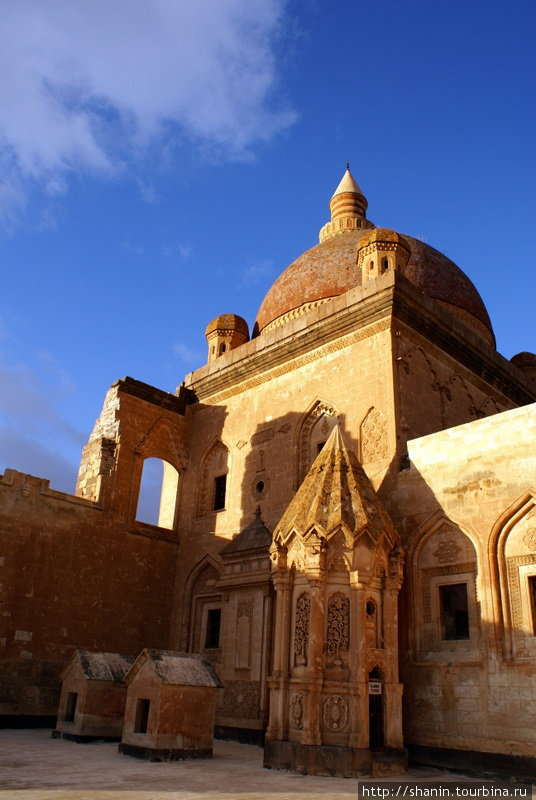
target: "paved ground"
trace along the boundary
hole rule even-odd
[[[80,744],[61,739],[51,739],[49,730],[0,730],[0,800],[309,800],[321,795],[327,800],[357,797],[357,780],[296,775],[287,772],[262,768],[262,748],[232,742],[216,741],[214,758],[210,760],[196,760],[166,763],[152,763],[117,754],[117,744],[99,743]],[[404,777],[413,780],[456,781],[460,776],[433,770],[415,770]]]

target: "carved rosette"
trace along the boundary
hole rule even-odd
[[[461,549],[454,540],[441,541],[432,555],[438,560],[440,564],[454,563],[457,559]]]
[[[294,693],[291,698],[290,705],[290,721],[293,728],[300,730],[303,728],[303,703],[304,701],[303,694],[299,693]]]
[[[349,598],[339,592],[330,598],[328,608],[327,635],[327,650],[328,654],[334,657],[334,663],[339,667],[342,663],[340,656],[341,649],[347,651],[349,647],[350,633],[350,605]]]
[[[307,651],[309,635],[310,598],[308,594],[304,593],[299,596],[296,604],[295,627],[294,647],[295,653],[295,665],[303,665],[307,664]]]
[[[337,732],[342,730],[347,726],[349,714],[347,700],[339,695],[331,695],[324,700],[323,709],[323,718],[324,726],[330,731]]]

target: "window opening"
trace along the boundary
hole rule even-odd
[[[528,577],[528,582],[529,596],[532,618],[532,623],[533,635],[536,635],[536,575]]]
[[[150,704],[150,700],[145,698],[137,699],[134,732],[137,733],[147,733]]]
[[[388,270],[388,259],[386,258],[384,258],[382,262],[382,271],[385,272]]]
[[[221,345],[220,343],[219,353],[220,355],[226,352],[226,345],[227,344],[223,343]]]
[[[370,261],[369,266],[369,270],[372,271],[374,267],[374,262],[372,261]]]
[[[368,600],[366,603],[366,612],[367,616],[371,617],[375,615],[376,610],[376,606],[374,602],[372,600]]]
[[[207,616],[207,621],[205,641],[205,649],[214,649],[219,647],[220,641],[221,615],[221,609],[217,608],[208,609]]]
[[[442,631],[442,638],[445,640],[462,640],[470,638],[469,631],[469,619],[468,608],[467,587],[466,583],[439,586],[439,591]]]
[[[77,702],[78,697],[78,693],[74,692],[69,692],[67,695],[65,710],[65,722],[72,722],[74,721]]]
[[[221,510],[225,508],[226,488],[226,483],[227,475],[225,474],[216,477],[214,481],[214,497],[213,510]]]
[[[168,529],[173,529],[174,525],[178,486],[179,474],[171,464],[158,458],[148,458],[144,460],[135,520]]]
[[[257,493],[261,494],[263,491],[265,487],[265,485],[263,481],[259,481],[256,485],[256,489]]]

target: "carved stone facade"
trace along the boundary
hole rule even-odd
[[[497,353],[488,314],[473,284],[447,257],[415,238],[375,226],[366,217],[367,201],[348,170],[331,201],[332,218],[322,230],[321,242],[297,258],[273,284],[260,307],[250,340],[247,323],[235,314],[222,314],[208,326],[209,360],[170,394],[128,377],[113,384],[82,456],[76,496],[54,492],[46,480],[8,470],[0,479],[0,715],[54,716],[57,708],[60,670],[77,648],[136,655],[143,647],[200,653],[213,665],[223,685],[216,708],[216,730],[266,744],[266,763],[308,771],[354,775],[379,768],[374,749],[383,745],[402,766],[406,746],[414,759],[460,767],[464,751],[480,754],[511,776],[536,767],[534,692],[536,648],[536,406],[536,356],[521,352],[509,362]],[[143,467],[153,457],[165,463],[160,517],[153,525],[137,519]]]

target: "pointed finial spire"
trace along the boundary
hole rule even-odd
[[[366,219],[367,201],[350,171],[348,160],[345,172],[330,201],[331,219],[320,231],[320,242],[346,231],[373,227]]]

